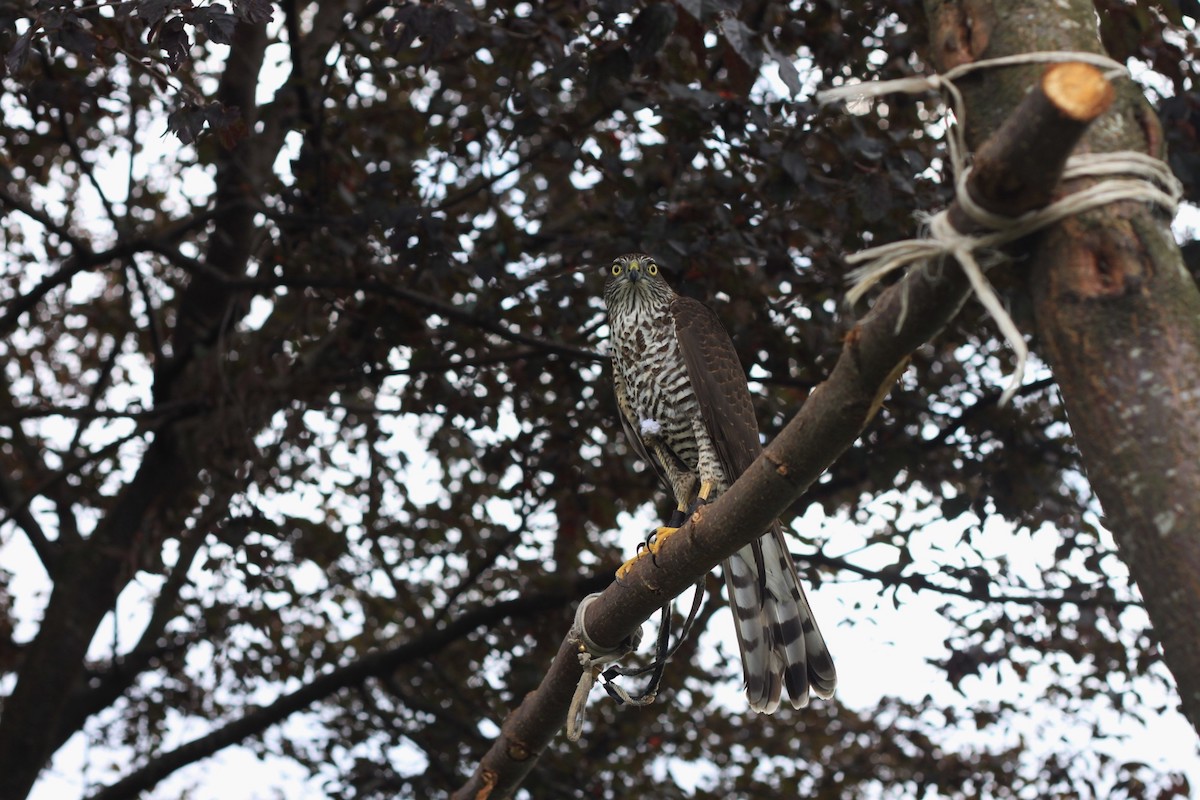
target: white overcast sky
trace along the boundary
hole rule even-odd
[[[931,693],[938,702],[969,710],[973,704],[1009,700],[1035,712],[1015,719],[1007,732],[945,731],[943,740],[947,748],[962,744],[1000,748],[1021,740],[1094,761],[1097,749],[1123,761],[1141,761],[1161,771],[1186,771],[1193,786],[1200,787],[1200,760],[1195,732],[1180,714],[1170,711],[1153,718],[1149,727],[1111,712],[1098,712],[1104,730],[1124,737],[1095,740],[1091,733],[1092,717],[1081,719],[1041,701],[1055,677],[1047,665],[1035,666],[1027,679],[1018,679],[1007,667],[964,679],[960,696],[926,660],[943,656],[951,626],[936,612],[939,606],[961,602],[938,594],[900,590],[898,608],[888,599],[880,603],[878,583],[847,578],[825,582],[810,597],[840,670],[837,701],[853,708],[872,708],[883,694],[916,701]],[[286,758],[260,759],[246,748],[233,747],[210,759],[180,770],[146,796],[166,800],[186,795],[193,800],[225,800],[247,798],[323,798],[322,777],[312,778]],[[61,750],[34,790],[34,800],[69,800],[121,777],[130,767],[131,752],[89,746],[83,735],[77,735]],[[890,549],[864,547],[870,530],[896,521],[912,504],[893,493],[876,498],[871,507],[875,514],[866,525],[826,518],[815,508],[795,524],[808,535],[828,539],[831,555],[851,554],[864,567],[884,567],[895,557]],[[19,639],[33,635],[47,597],[49,581],[23,536],[8,525],[0,551],[0,567],[12,572]],[[987,520],[977,541],[993,557],[1003,556],[1033,588],[1038,586],[1041,567],[1052,563],[1060,535],[1054,530],[1016,531],[999,520]],[[117,616],[109,616],[93,644],[93,656],[110,657],[115,638],[120,649],[133,644],[145,623],[159,580],[142,574],[120,597]],[[927,518],[915,556],[928,573],[953,564],[970,565],[972,557],[959,543],[968,514],[952,523]],[[172,163],[182,149],[161,120],[141,133],[143,147],[134,174]],[[430,486],[416,425],[401,420],[396,425],[398,444],[413,456],[409,484]],[[268,52],[258,99],[266,101],[287,76],[287,47],[275,44]],[[95,165],[111,199],[122,200],[130,164],[120,153]],[[702,649],[702,658],[716,658],[716,642],[733,642],[732,621],[722,612],[704,635],[710,645]],[[624,549],[630,553],[652,522],[647,508],[637,517],[627,517],[622,524]],[[172,726],[167,748],[206,734],[206,723],[177,717]],[[682,785],[707,785],[712,774],[701,767],[669,763],[663,767]],[[313,496],[297,492],[272,501],[286,506],[288,513],[326,514]],[[179,187],[182,196],[203,196],[211,191],[211,179],[201,170],[190,170]],[[287,735],[303,738],[320,723],[314,714],[301,714],[281,726]],[[1150,707],[1176,704],[1150,679],[1137,684]],[[1195,209],[1188,208],[1176,223],[1176,231],[1189,239],[1200,224]],[[420,770],[421,755],[401,750],[377,754]],[[746,703],[739,686],[729,684],[720,699],[738,709]],[[785,90],[769,67],[761,88],[780,94]],[[2,109],[8,122],[21,116],[7,96]],[[142,372],[143,383],[131,394],[148,396],[150,374]],[[1035,361],[1025,380],[1037,380],[1046,369]],[[223,59],[228,48],[212,46],[212,59]],[[280,155],[277,168],[285,171],[291,152]],[[1144,612],[1135,609],[1124,612],[1131,624]],[[601,692],[593,692],[592,703],[612,702]],[[256,313],[268,313],[270,304],[260,300]],[[1006,376],[989,376],[994,385],[1003,385]],[[74,290],[87,292],[86,275]],[[278,728],[267,735],[268,742],[281,734]],[[298,134],[291,135],[290,147],[298,146]],[[103,725],[104,714],[88,725]],[[0,687],[11,690],[11,679]]]

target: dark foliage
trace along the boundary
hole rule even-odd
[[[75,732],[137,753],[130,780],[103,796],[128,797],[196,758],[168,750],[163,735],[178,715],[212,724],[211,751],[235,743],[286,756],[324,776],[330,797],[440,797],[464,780],[512,704],[537,684],[582,595],[605,582],[620,559],[618,515],[653,501],[652,480],[623,443],[602,355],[601,271],[617,253],[654,252],[682,292],[713,302],[757,384],[758,417],[770,438],[824,375],[849,323],[842,254],[912,234],[914,212],[948,201],[927,102],[893,97],[864,115],[816,109],[805,86],[923,70],[924,14],[917,2],[359,2],[340,4],[142,0],[131,3],[9,3],[0,8],[3,97],[0,439],[0,544],[29,540],[54,586],[41,637],[62,614],[72,646],[47,716],[1,723],[47,728],[54,750]],[[1157,655],[1101,531],[1053,382],[1035,379],[1010,407],[996,403],[1011,355],[984,315],[969,306],[946,335],[921,350],[877,421],[810,496],[829,515],[863,523],[867,546],[895,557],[883,570],[824,546],[824,532],[805,529],[801,557],[817,583],[867,579],[897,605],[916,593],[942,592],[954,635],[931,659],[958,690],[971,675],[1019,675],[1047,664],[1056,679],[1051,702],[1074,713],[1098,703],[1134,716],[1149,712],[1119,687],[1149,673]],[[663,779],[666,760],[706,764],[713,783],[694,797],[1040,795],[1184,796],[1187,785],[1137,764],[1073,759],[1066,746],[960,747],[944,730],[998,731],[1035,705],[973,700],[971,708],[897,699],[884,687],[876,708],[824,704],[799,714],[752,718],[711,706],[715,683],[736,681],[736,662],[709,669],[682,654],[668,675],[672,698],[634,711],[596,702],[582,748],[560,741],[526,783],[532,797],[686,796]],[[1118,58],[1141,58],[1175,87],[1163,110],[1174,164],[1196,194],[1195,37],[1178,27],[1196,3],[1098,0],[1105,43]],[[979,543],[988,518],[1062,532],[1056,558],[1033,585]],[[8,681],[37,682],[22,665],[52,644],[16,635],[7,574],[0,571],[0,669]],[[107,611],[134,594],[148,597],[146,620],[118,622],[122,644],[106,658],[83,658]],[[930,564],[925,520],[966,521],[955,558]],[[320,716],[303,738],[279,734],[275,724],[307,708]],[[884,526],[870,521],[878,497],[906,510]],[[290,706],[255,704],[316,686]],[[419,752],[419,769],[388,756]]]

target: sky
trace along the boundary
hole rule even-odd
[[[1195,732],[1178,712],[1165,711],[1147,726],[1115,712],[1099,711],[1104,729],[1125,734],[1123,739],[1094,740],[1090,719],[1080,719],[1040,701],[1053,677],[1047,667],[1023,679],[1000,669],[964,679],[960,695],[927,660],[944,655],[952,626],[936,610],[943,604],[961,602],[938,594],[900,590],[894,598],[881,598],[877,582],[847,578],[825,582],[809,596],[839,669],[838,702],[854,708],[872,708],[884,693],[916,702],[929,693],[939,702],[970,710],[974,702],[1004,700],[1037,708],[1036,715],[1015,719],[1009,730],[971,734],[965,731],[946,731],[944,744],[1003,747],[1017,740],[1044,741],[1092,759],[1097,748],[1123,760],[1140,760],[1163,771],[1186,771],[1193,786],[1200,787],[1200,759]],[[1052,564],[1060,536],[1055,530],[1019,531],[995,519],[979,520],[966,515],[954,521],[904,518],[915,511],[906,498],[893,492],[872,500],[868,522],[827,517],[815,508],[793,524],[807,536],[825,540],[829,555],[853,554],[857,563],[869,568],[884,568],[894,555],[886,548],[869,548],[866,537],[878,526],[918,524],[923,534],[915,555],[930,574],[958,560],[966,567],[974,557],[959,544],[965,525],[982,526],[980,542],[991,558],[1004,558],[1035,588],[1040,577],[1039,565]],[[206,800],[287,798],[293,800],[324,797],[323,776],[312,777],[287,759],[257,756],[246,747],[232,747],[214,757],[179,771],[148,793],[147,798]],[[93,747],[80,733],[59,752],[31,795],[36,800],[69,800],[125,774],[132,754],[124,749]],[[27,542],[9,529],[0,548],[0,567],[12,573],[19,639],[33,635],[50,585]],[[142,574],[128,589],[93,643],[93,656],[102,657],[132,645],[144,624],[159,580]],[[399,423],[393,436],[411,455],[410,485],[433,485],[422,471],[431,467],[420,446],[419,425]],[[151,169],[178,156],[180,147],[175,139],[150,130],[144,137],[143,162],[134,169]],[[259,99],[267,99],[286,77],[287,48],[280,46],[269,51]],[[701,658],[717,658],[717,642],[734,642],[731,618],[723,611],[705,633]],[[622,520],[622,548],[630,554],[653,523],[648,509]],[[122,198],[129,165],[117,156],[98,168],[110,197]],[[172,723],[167,748],[206,734],[204,723],[179,717]],[[663,766],[680,785],[706,786],[712,776],[694,765],[671,764]],[[325,514],[314,497],[298,493],[267,501],[285,505],[289,513]],[[317,714],[299,714],[281,726],[283,734],[303,739],[321,722]],[[202,170],[187,173],[179,189],[184,197],[210,193],[212,182]],[[1151,679],[1137,685],[1151,705],[1172,706],[1175,700]],[[1189,207],[1175,224],[1181,238],[1200,228],[1200,215]],[[739,710],[746,705],[740,687],[731,683],[723,686],[719,701]],[[421,754],[401,749],[378,756],[420,770]],[[1129,626],[1136,628],[1145,617],[1141,609],[1129,609]],[[776,75],[764,76],[770,91],[785,91]],[[148,398],[149,375],[134,392]],[[598,690],[591,697],[592,704],[612,702]],[[98,436],[119,436],[118,421]],[[281,155],[277,168],[285,171],[290,152]],[[212,59],[223,59],[224,48],[213,48]],[[103,715],[89,724],[93,731],[103,724]],[[1,109],[5,115],[17,113],[10,105]],[[282,734],[277,729],[268,734],[268,741]],[[1155,667],[1161,679],[1166,673],[1161,664]],[[1040,378],[1035,368],[1025,380]],[[1094,508],[1090,520],[1100,525]],[[1002,386],[1005,376],[992,376]]]

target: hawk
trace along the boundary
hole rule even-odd
[[[641,253],[618,257],[611,265],[603,295],[609,316],[614,384],[623,426],[637,455],[654,467],[678,505],[668,526],[657,530],[657,542],[674,532],[694,505],[716,499],[763,450],[746,378],[729,336],[712,310],[696,300],[676,294],[666,282],[655,259]],[[835,668],[799,580],[778,519],[764,535],[723,562],[722,570],[733,612],[750,708],[770,715],[778,708],[784,686],[794,708],[806,706],[811,695],[830,698],[836,686]]]

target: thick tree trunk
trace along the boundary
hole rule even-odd
[[[73,544],[66,551],[37,634],[24,657],[12,693],[4,700],[0,721],[0,800],[19,800],[26,797],[61,740],[61,722],[68,709],[72,690],[79,685],[89,647],[103,620],[143,562],[161,549],[163,532],[155,520],[165,495],[186,495],[196,480],[197,471],[181,450],[181,425],[172,424],[159,430],[133,480],[124,489],[89,537]],[[170,402],[174,380],[193,363],[193,348],[205,327],[211,329],[227,317],[228,295],[206,281],[190,286],[180,310],[181,321],[173,341],[175,356],[168,369],[159,368],[155,381],[155,397],[162,403]],[[230,190],[221,200],[232,210],[217,217],[226,224],[225,236],[214,236],[206,260],[234,274],[243,271],[250,253],[253,209]],[[224,98],[239,100],[247,110],[253,108],[253,94],[266,43],[264,31],[248,26],[239,27],[221,91]],[[218,184],[224,187],[240,179],[243,186],[252,186],[256,176],[246,177],[245,163],[270,164],[279,143],[260,137],[245,141],[225,157],[218,169]],[[251,162],[247,155],[261,148],[269,151]]]
[[[1184,267],[1163,212],[1145,203],[1122,202],[1070,219],[1039,236],[1030,251],[1029,286],[1035,311],[1037,346],[1052,365],[1089,478],[1121,553],[1140,589],[1169,668],[1178,682],[1184,714],[1200,729],[1200,291]],[[1090,0],[1010,0],[946,2],[928,0],[934,52],[940,70],[965,62],[1036,50],[1078,50],[1102,52]],[[1136,151],[1162,157],[1162,135],[1157,120],[1135,84],[1120,79],[1117,102],[1107,116],[1092,127],[1079,148],[1081,152]],[[1028,69],[994,70],[965,83],[969,140],[983,141],[1000,121],[994,110],[1008,108],[1029,81]]]

